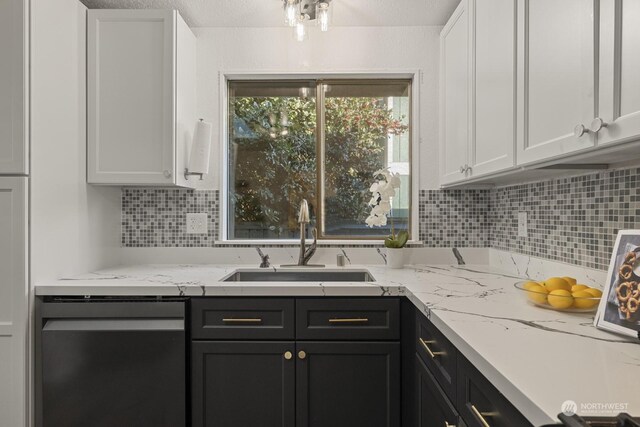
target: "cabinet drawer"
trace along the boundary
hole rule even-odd
[[[423,315],[418,313],[416,317],[416,350],[450,399],[455,402],[456,398],[457,353],[456,349],[432,323]]]
[[[515,426],[526,427],[532,425],[484,376],[463,357],[459,355],[458,366],[458,410],[469,427],[485,427],[489,425],[493,427],[511,427]]]
[[[191,302],[191,331],[193,339],[221,339],[225,340],[246,339],[294,339],[294,299],[283,299],[217,298],[193,298]]]
[[[399,303],[398,298],[377,298],[373,299],[361,298],[337,299],[323,298],[321,299],[297,299],[296,304],[296,338],[304,340],[312,339],[317,340],[398,340],[400,336]]]
[[[423,362],[420,356],[415,355],[416,360],[417,382],[417,402],[418,408],[417,415],[417,427],[442,426],[455,426],[459,425],[459,416],[454,406]]]

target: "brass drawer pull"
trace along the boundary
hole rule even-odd
[[[419,339],[420,343],[432,359],[438,356],[446,355],[446,352],[442,351],[433,351],[429,348],[428,344],[432,344],[436,342],[434,341],[425,341],[424,339],[420,338]]]
[[[480,412],[472,403],[470,406],[473,413],[483,426],[484,427],[491,427],[489,423],[486,421],[485,417],[490,417],[495,416],[498,414],[494,412]]]
[[[332,318],[328,319],[329,323],[365,323],[369,322],[369,318]]]
[[[446,420],[444,423],[444,427],[455,427],[457,426],[453,424],[449,424]]]
[[[259,318],[222,318],[223,322],[228,323],[261,323],[263,319]]]

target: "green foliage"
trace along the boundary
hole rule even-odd
[[[403,248],[406,244],[408,240],[409,236],[408,232],[405,230],[401,230],[395,237],[392,235],[385,238],[384,243],[385,247],[390,248]]]
[[[235,209],[236,223],[258,223],[277,232],[297,230],[297,210],[301,199],[306,198],[314,215],[316,196],[316,107],[314,98],[284,97],[240,97],[232,100],[230,115],[231,123],[230,166],[236,165],[230,172],[230,179],[236,184],[231,194]],[[367,203],[370,197],[369,189],[374,171],[386,165],[386,143],[388,134],[401,135],[408,127],[400,120],[394,119],[382,98],[336,98],[328,97],[325,101],[325,193],[326,221],[345,219],[363,222],[368,214]],[[287,135],[282,135],[283,126],[280,122],[285,114],[288,118]]]

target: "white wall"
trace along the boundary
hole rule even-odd
[[[86,185],[86,8],[76,0],[32,1],[32,89],[31,118],[32,122],[31,157],[31,283],[82,273],[117,264],[120,247],[120,188],[95,187]]]
[[[420,87],[420,105],[419,114],[421,143],[420,148],[420,189],[437,188],[438,184],[438,78],[439,34],[441,27],[335,27],[322,34],[314,28],[308,40],[301,43],[294,40],[291,28],[197,28],[193,30],[198,39],[197,64],[198,116],[214,123],[214,149],[212,153],[212,167],[219,167],[222,143],[219,139],[221,122],[220,110],[221,104],[218,79],[219,73],[242,72],[267,73],[283,73],[400,72],[422,71],[423,77]],[[201,188],[219,189],[219,174],[214,171]]]

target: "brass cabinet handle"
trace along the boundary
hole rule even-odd
[[[332,318],[328,319],[329,323],[366,323],[370,320],[367,318]]]
[[[444,423],[444,427],[455,427],[457,426],[453,424],[449,424],[446,420]]]
[[[223,322],[228,323],[261,323],[263,319],[259,318],[222,318]]]
[[[304,360],[307,356],[306,352],[301,350],[301,351],[298,352],[298,355],[299,359]]]
[[[432,359],[433,358],[443,355],[446,355],[446,352],[442,351],[433,351],[429,348],[428,344],[432,344],[436,342],[434,341],[426,341],[422,338],[418,338],[420,343]]]
[[[483,427],[491,427],[487,421],[486,421],[485,417],[491,417],[496,415],[497,414],[493,412],[487,413],[489,412],[483,412],[481,413],[472,403],[471,405],[471,410],[476,417],[481,423]]]
[[[292,352],[290,351],[286,351],[284,354],[284,358],[287,360],[291,360],[293,356]]]

